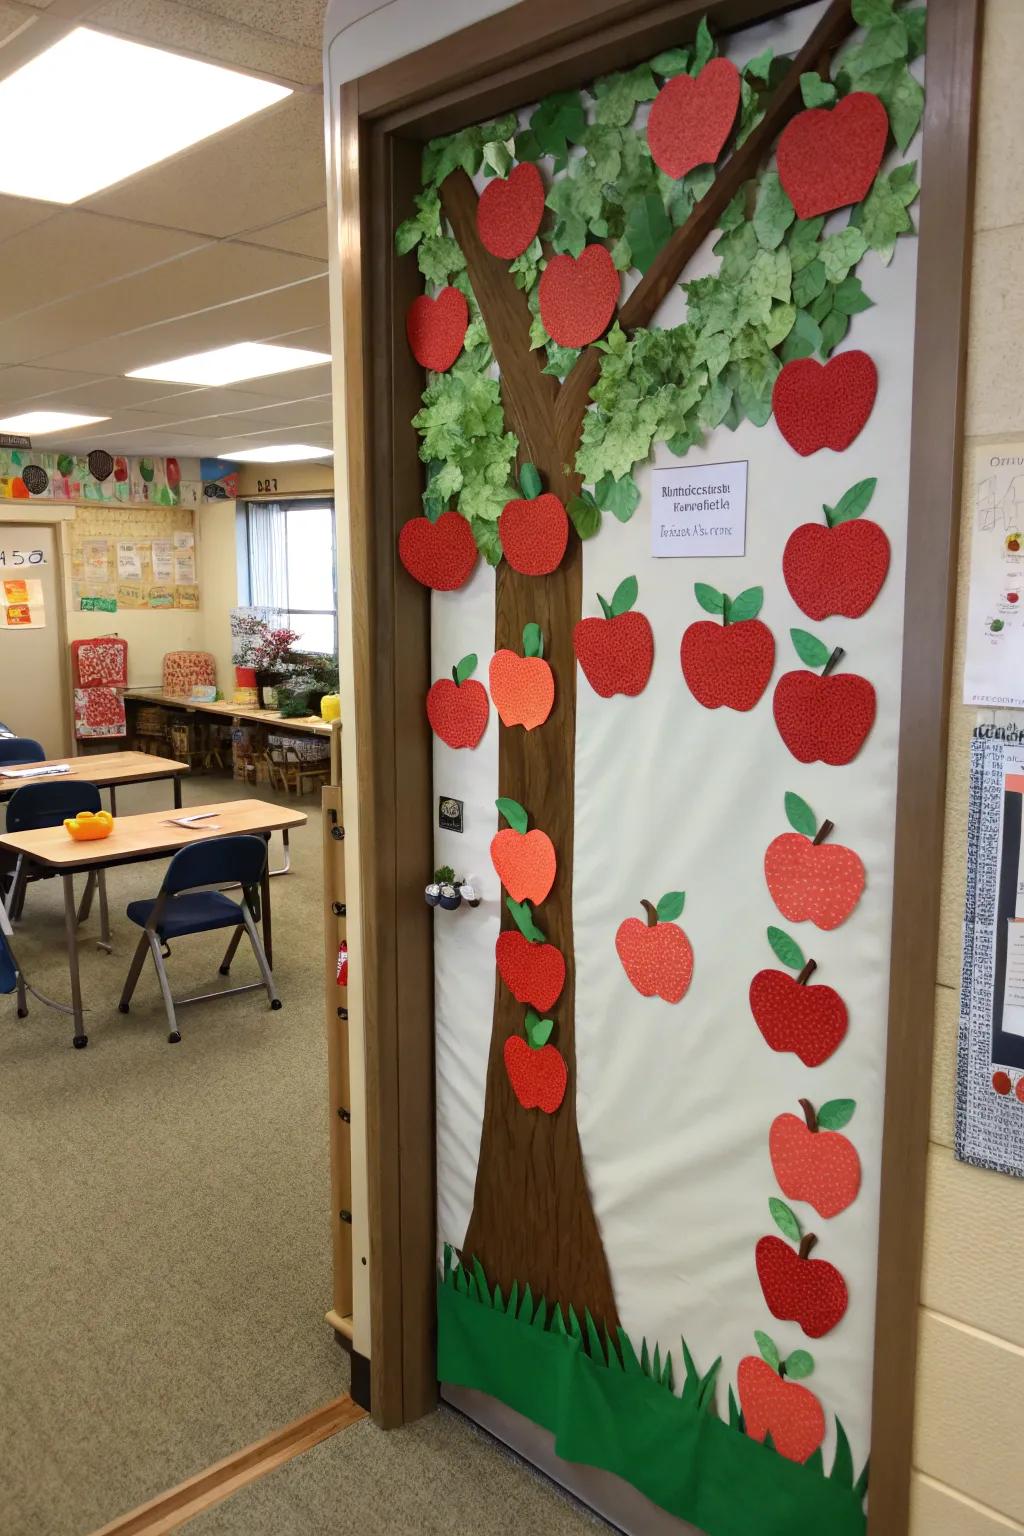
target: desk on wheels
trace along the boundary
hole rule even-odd
[[[116,792],[119,787],[169,779],[173,780],[173,803],[175,808],[181,808],[181,779],[191,771],[188,764],[138,751],[126,749],[115,751],[48,760],[36,763],[7,763],[0,767],[0,799],[6,799],[23,785],[40,782],[87,782],[109,790],[112,814],[116,814]],[[70,771],[66,774],[8,778],[4,769],[53,767],[66,764]]]
[[[182,848],[207,838],[242,833],[261,835],[269,842],[270,833],[306,824],[306,814],[253,798],[190,808],[189,814],[214,813],[217,832],[171,825],[166,811],[118,818],[109,838],[92,842],[74,842],[62,827],[0,835],[0,848],[12,852],[61,877],[63,885],[66,941],[71,987],[75,1047],[85,1047],[88,1039],[83,1027],[83,1011],[77,949],[78,932],[73,883],[75,873],[88,874],[119,865],[167,858]],[[262,883],[261,906],[264,947],[269,965],[273,963],[269,870],[265,870]]]

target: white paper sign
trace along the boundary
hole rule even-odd
[[[117,571],[119,580],[127,580],[138,579],[141,575],[141,560],[135,541],[117,541]]]
[[[173,560],[175,585],[192,585],[195,581],[195,564],[194,551],[190,550],[176,550]]]
[[[1024,706],[1024,441],[987,445],[976,447],[971,498],[972,528],[969,603],[964,680],[964,703],[971,705],[1018,708]]]
[[[154,539],[152,545],[152,578],[154,583],[163,584],[174,583],[174,547],[171,540]]]
[[[655,557],[743,557],[745,550],[747,479],[747,461],[738,461],[707,465],[684,465],[652,469],[650,476],[651,551]]]
[[[194,545],[194,536],[192,530],[176,530],[173,535],[173,545],[176,550],[191,550]]]

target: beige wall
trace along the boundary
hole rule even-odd
[[[952,696],[940,950],[936,992],[936,1038],[916,1422],[912,1536],[999,1536],[1024,1532],[1024,1479],[1021,1475],[1020,1418],[1024,1392],[1024,1182],[961,1165],[952,1158],[953,1108],[962,919],[969,741],[978,713],[961,705],[968,558],[968,500],[965,492]],[[965,452],[968,476],[975,444],[1024,434],[1024,390],[1021,386],[1021,359],[1024,354],[1024,102],[1018,86],[1024,69],[1024,3],[1020,0],[987,0],[981,90]]]
[[[260,489],[270,481],[274,483],[272,494],[283,497],[323,493],[333,495],[333,466],[301,461],[284,464],[239,464],[238,469],[238,498],[246,498],[268,493]]]

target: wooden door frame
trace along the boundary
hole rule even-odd
[[[503,11],[344,86],[341,118],[342,290],[359,800],[371,1264],[371,1357],[373,1414],[385,1427],[409,1420],[433,1406],[435,1245],[432,922],[420,892],[432,855],[431,745],[421,706],[429,680],[429,593],[396,582],[395,545],[399,526],[420,509],[421,471],[408,421],[418,407],[423,376],[404,345],[403,311],[421,286],[413,264],[395,257],[392,233],[417,187],[421,142],[633,63],[683,39],[705,11],[718,31],[731,31],[796,7],[773,0],[523,0]],[[976,97],[982,0],[930,0],[923,186],[920,202],[906,591],[900,726],[872,1424],[870,1530],[880,1536],[906,1530],[908,1519],[941,873],[947,725],[960,502]]]

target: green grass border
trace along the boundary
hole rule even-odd
[[[553,1434],[558,1456],[616,1473],[665,1510],[693,1523],[712,1536],[864,1536],[867,1467],[855,1483],[848,1439],[837,1419],[837,1448],[831,1472],[826,1476],[820,1451],[803,1466],[746,1436],[739,1406],[730,1386],[728,1422],[719,1417],[715,1392],[720,1360],[702,1375],[683,1340],[684,1378],[679,1396],[674,1392],[672,1359],[642,1345],[639,1357],[621,1328],[616,1341],[600,1334],[588,1312],[582,1326],[571,1307],[567,1316],[514,1285],[506,1302],[499,1287],[491,1288],[478,1260],[471,1269],[456,1263],[449,1247],[438,1283],[438,1379],[487,1392]]]

